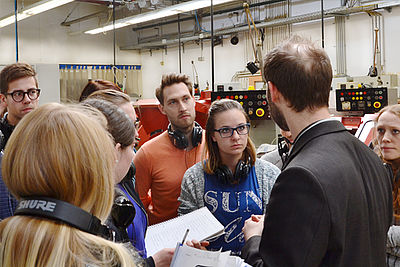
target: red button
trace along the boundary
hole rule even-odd
[[[244,95],[244,99],[247,99],[249,97],[246,95]]]

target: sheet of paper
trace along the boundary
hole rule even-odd
[[[147,230],[145,241],[148,256],[154,255],[158,251],[164,248],[175,247],[177,242],[181,242],[187,229],[190,230],[185,240],[190,240],[194,239],[198,240],[202,240],[219,232],[223,231],[224,227],[211,213],[205,206],[203,208],[165,222],[151,226]]]

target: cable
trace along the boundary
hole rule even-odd
[[[197,16],[197,11],[195,11],[195,17],[196,23],[200,30],[205,32],[210,33],[210,31],[203,29],[200,24]]]

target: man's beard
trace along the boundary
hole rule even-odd
[[[273,120],[279,127],[281,129],[285,131],[290,131],[289,126],[288,128],[287,122],[282,113],[276,105],[272,102],[269,90],[267,90],[267,94],[269,109],[270,114]]]

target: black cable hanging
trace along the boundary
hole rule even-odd
[[[322,48],[324,48],[324,13],[323,0],[321,0],[321,20],[322,36]]]

